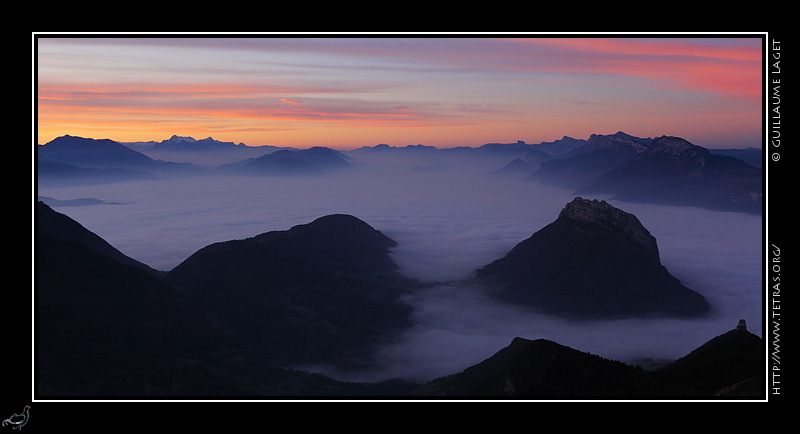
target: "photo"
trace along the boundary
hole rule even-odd
[[[411,33],[235,34],[41,33],[33,35],[33,198],[32,390],[0,418],[22,415],[36,422],[36,401],[342,401],[346,402],[599,401],[769,401],[773,392],[771,321],[780,292],[780,244],[767,238],[767,169],[780,160],[780,44],[764,32],[683,34]]]

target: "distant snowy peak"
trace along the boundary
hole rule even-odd
[[[173,135],[170,139],[162,141],[161,143],[170,142],[170,143],[187,142],[196,142],[196,139],[192,138],[194,137]]]
[[[191,150],[195,151],[218,150],[222,150],[247,146],[242,143],[236,144],[232,142],[224,142],[216,140],[211,137],[199,140],[192,138],[194,137],[173,135],[170,139],[164,140],[155,144],[152,149],[155,150]]]

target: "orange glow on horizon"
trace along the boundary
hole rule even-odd
[[[179,47],[150,45],[138,46],[135,37],[118,46],[115,38],[99,38],[96,44],[67,39],[39,52],[35,115],[37,141],[41,144],[63,135],[103,138],[124,142],[165,140],[174,135],[214,139],[256,146],[327,146],[345,149],[384,143],[399,146],[422,144],[441,147],[478,146],[487,143],[524,141],[531,143],[621,131],[642,136],[692,134],[718,143],[739,134],[740,145],[759,146],[761,137],[762,53],[751,37],[746,45],[727,39],[589,38],[411,38],[384,45],[379,37],[359,45],[359,38],[335,40],[316,46],[313,40],[293,39],[286,45],[250,41],[244,50],[234,37],[206,47],[187,38]],[[120,64],[107,60],[113,54]]]

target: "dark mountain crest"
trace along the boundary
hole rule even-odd
[[[611,135],[602,135],[594,134],[583,144],[542,163],[530,179],[545,183],[573,189],[579,189],[592,183],[598,176],[644,154],[650,144],[651,139],[642,139],[630,136],[621,132]]]
[[[385,251],[396,246],[396,242],[362,220],[352,215],[346,214],[330,214],[316,219],[311,222],[294,226],[287,230],[270,231],[244,240],[235,240],[226,243],[239,243],[244,242],[255,244],[272,241],[278,238],[290,239],[295,238],[306,238],[322,243],[334,250],[339,250],[354,246],[365,249]],[[319,251],[319,245],[316,249],[309,245],[309,255],[312,250]]]
[[[95,252],[108,257],[122,264],[129,265],[142,270],[154,276],[160,276],[161,272],[125,255],[99,236],[88,230],[79,223],[63,214],[57,212],[42,201],[38,201],[36,207],[36,226],[37,234],[50,236],[81,245]]]
[[[673,158],[682,158],[699,159],[707,157],[711,152],[707,149],[693,144],[679,137],[667,136],[662,136],[653,140],[652,144],[647,151],[648,154],[660,154],[670,156]]]
[[[589,138],[584,146],[584,150],[591,150],[600,149],[612,151],[642,153],[648,148],[644,145],[648,140],[634,137],[620,131],[614,134],[608,135],[592,134]]]
[[[306,149],[282,149],[256,157],[237,162],[224,164],[217,168],[227,173],[235,173],[269,175],[311,175],[325,173],[332,170],[339,170],[349,167],[351,158],[343,153],[326,147],[318,146]]]
[[[237,273],[263,272],[268,269],[282,269],[274,277],[294,281],[311,279],[313,275],[329,273],[333,271],[377,276],[396,273],[397,266],[388,254],[397,243],[359,218],[348,214],[331,214],[316,219],[311,222],[294,226],[287,230],[276,230],[263,233],[245,239],[224,241],[205,246],[169,272],[171,276],[206,275],[213,269],[221,268],[226,261],[219,258],[240,254],[242,258],[230,263],[226,272],[238,269]]]
[[[493,295],[503,300],[532,307],[545,313],[574,318],[590,319],[653,316],[702,316],[708,314],[710,306],[703,296],[686,287],[661,264],[655,238],[642,225],[637,218],[602,201],[579,198],[566,205],[558,218],[512,248],[504,257],[476,270],[476,277],[493,288]]]
[[[54,148],[59,147],[81,149],[79,148],[96,150],[108,146],[113,146],[119,148],[117,142],[109,139],[97,139],[80,137],[78,136],[65,135],[56,138],[46,144],[46,145]]]
[[[723,396],[763,396],[764,390],[763,340],[747,331],[745,323],[742,319],[736,328],[711,339],[685,356],[657,370],[646,371],[636,366],[589,353],[545,339],[526,339],[516,336],[510,344],[483,361],[458,373],[432,380],[416,389],[415,394],[427,396],[504,396],[562,398],[617,398],[626,397],[673,398]]]
[[[398,299],[412,283],[402,275],[389,253],[397,243],[356,216],[346,214],[330,214],[285,230],[274,230],[244,239],[220,242],[203,247],[169,272],[166,281],[178,290],[191,303],[233,331],[234,339],[249,353],[266,363],[284,366],[311,363],[328,363],[345,366],[366,361],[375,345],[408,325],[409,306]]]
[[[716,154],[705,148],[692,144],[680,137],[662,136],[653,140],[646,151],[598,175],[577,190],[575,194],[613,194],[614,199],[634,202],[690,206],[697,206],[713,210],[762,213],[763,197],[762,170],[742,160],[728,155]]]
[[[762,338],[748,331],[745,320],[740,320],[736,327],[707,341],[683,357],[655,371],[658,387],[665,395],[676,396],[698,395],[713,396],[759,396],[764,394],[765,376],[764,342]]]
[[[518,396],[559,398],[566,397],[605,397],[636,396],[649,392],[648,378],[646,373],[624,363],[581,351],[546,339],[531,340],[515,337],[509,345],[482,362],[448,378],[436,379],[419,389],[423,393],[450,396]]]
[[[95,139],[64,135],[53,140],[42,146],[37,147],[37,159],[44,161],[50,161],[66,163],[82,162],[101,163],[150,164],[155,162],[145,155],[110,139]]]
[[[322,146],[314,146],[304,150],[310,153],[315,153],[321,155],[329,155],[338,157],[347,160],[352,160],[352,158],[345,154],[337,150],[328,147]]]
[[[289,234],[305,232],[311,232],[352,239],[357,236],[363,239],[369,238],[377,244],[386,248],[395,247],[397,243],[385,235],[362,220],[350,214],[330,214],[316,219],[309,223],[295,226],[289,229]]]
[[[621,210],[604,201],[583,199],[577,196],[573,201],[567,204],[560,213],[559,219],[565,218],[592,224],[609,231],[621,231],[631,239],[642,245],[658,259],[659,253],[656,240],[651,234],[641,223],[635,215]]]

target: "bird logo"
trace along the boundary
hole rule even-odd
[[[13,429],[21,429],[27,423],[29,416],[29,412],[30,406],[26,405],[21,413],[16,413],[6,419],[2,421],[2,426],[12,426]]]

